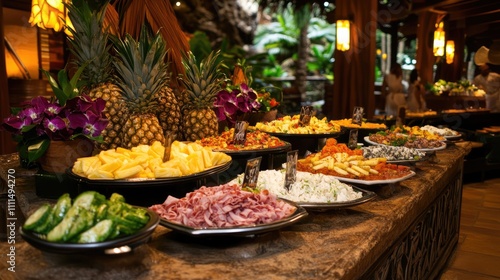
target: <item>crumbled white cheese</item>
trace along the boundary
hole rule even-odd
[[[321,174],[315,174],[297,171],[296,182],[292,184],[289,191],[284,188],[285,170],[264,170],[259,173],[257,185],[258,189],[266,189],[270,192],[282,198],[297,202],[323,203],[342,202],[354,200],[362,197],[362,193],[354,190],[351,186],[341,182],[332,176]],[[243,180],[244,174],[241,174],[230,183],[242,184]]]
[[[378,158],[380,157],[385,158],[389,161],[402,160],[420,160],[425,156],[425,152],[419,151],[415,149],[402,146],[373,145],[375,146],[362,147],[363,155],[366,158]]]

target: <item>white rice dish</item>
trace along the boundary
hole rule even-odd
[[[291,185],[290,191],[286,190],[284,186],[285,174],[285,170],[264,170],[259,173],[257,185],[257,189],[265,189],[279,197],[296,202],[322,203],[343,202],[355,200],[362,197],[362,193],[355,190],[350,186],[341,182],[332,176],[321,174],[315,174],[297,171],[296,182]],[[231,181],[230,183],[242,185],[244,174],[240,174],[237,178]]]

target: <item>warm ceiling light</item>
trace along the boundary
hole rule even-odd
[[[336,36],[337,34],[336,42],[336,46],[337,50],[341,51],[345,51],[349,50],[350,46],[350,24],[349,20],[337,20],[336,23]]]
[[[46,29],[52,28],[57,32],[61,31],[66,25],[66,20],[70,26],[69,19],[66,14],[66,9],[64,3],[69,3],[71,0],[32,0],[32,4],[31,13],[30,17],[29,22],[32,26],[36,25],[41,28]]]
[[[436,29],[434,33],[433,50],[435,56],[443,56],[445,51],[445,33],[443,28],[444,24],[443,22],[439,22],[441,23],[436,24]]]
[[[446,42],[446,63],[448,64],[452,64],[454,59],[455,45],[454,41],[453,40],[449,40],[447,41]]]

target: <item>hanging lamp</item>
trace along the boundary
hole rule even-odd
[[[44,29],[54,29],[54,31],[58,32],[65,29],[66,25],[71,26],[69,18],[67,15],[67,10],[65,6],[71,0],[32,0],[31,10],[31,14],[29,19],[29,23],[33,26],[37,26]]]
[[[454,59],[455,45],[454,41],[452,40],[447,40],[446,43],[446,63],[448,64],[452,64]]]
[[[444,24],[442,21],[437,24],[436,25],[436,30],[434,31],[433,52],[435,56],[443,56],[445,52],[445,39]]]
[[[340,51],[345,51],[349,50],[350,46],[350,21],[348,20],[337,20],[336,23],[336,36],[337,34],[336,43],[336,49]]]

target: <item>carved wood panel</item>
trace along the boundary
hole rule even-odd
[[[364,278],[367,279],[431,279],[435,278],[446,263],[449,257],[453,251],[458,241],[460,222],[460,218],[462,187],[462,175],[460,172],[456,177],[443,191],[425,213],[419,217],[405,235],[389,249],[387,254],[372,267]]]

